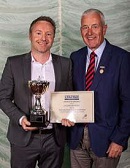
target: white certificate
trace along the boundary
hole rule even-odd
[[[61,123],[61,120],[64,119],[68,119],[76,123],[93,123],[94,121],[94,91],[70,91],[66,92],[52,92],[51,95],[51,111],[50,122],[53,123]]]

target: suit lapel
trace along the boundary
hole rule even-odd
[[[23,59],[23,64],[24,74],[24,78],[27,83],[29,79],[30,81],[31,77],[31,55],[29,52],[28,55],[27,53]]]
[[[32,95],[30,90],[28,86],[28,81],[31,80],[31,53],[29,53],[24,56],[26,57],[23,57],[23,71],[25,83],[26,87],[25,85],[27,96],[28,94],[28,101],[30,110],[32,107]]]
[[[54,68],[55,78],[55,91],[59,90],[61,81],[61,70],[62,72],[60,62],[57,55],[52,54],[52,60]]]
[[[87,52],[87,47],[85,47],[82,51],[82,52],[79,56],[79,60],[77,66],[75,70],[76,72],[75,77],[76,75],[76,80],[77,80],[79,85],[81,85],[78,87],[82,89],[80,90],[85,90],[85,80],[86,66]]]

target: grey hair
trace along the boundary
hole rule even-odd
[[[85,15],[92,13],[96,13],[100,15],[102,24],[105,25],[105,17],[103,13],[101,11],[97,9],[92,8],[90,9],[89,9],[83,12],[82,17]]]

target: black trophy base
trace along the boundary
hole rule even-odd
[[[47,127],[49,125],[49,121],[47,119],[47,115],[39,115],[35,114],[37,115],[31,114],[30,115],[30,119],[31,127]]]

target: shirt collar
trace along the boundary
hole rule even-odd
[[[106,45],[106,40],[104,39],[103,43],[94,51],[98,58],[99,57],[100,58]],[[88,55],[90,58],[90,55],[92,51],[91,49],[87,47],[88,49]]]
[[[44,63],[46,64],[52,62],[52,54],[50,54],[49,59]],[[31,52],[31,62],[34,63],[40,63],[36,61],[33,56]]]

